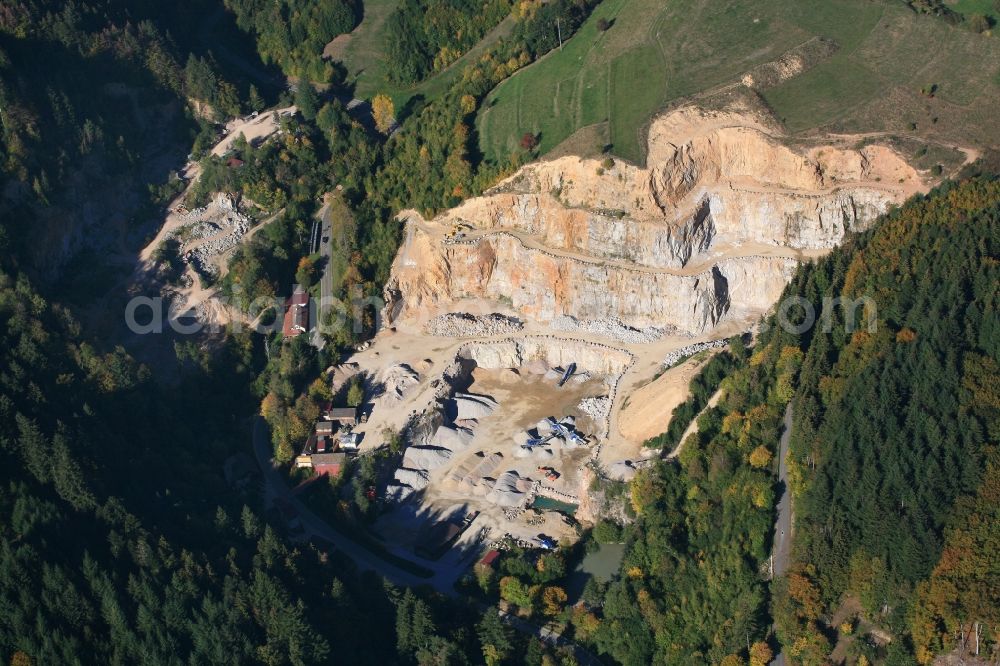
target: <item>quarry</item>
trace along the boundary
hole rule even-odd
[[[380,333],[334,372],[335,385],[360,374],[369,388],[359,456],[383,447],[390,432],[401,433],[404,448],[400,465],[377,491],[388,507],[373,527],[381,538],[426,559],[463,561],[505,537],[530,544],[577,539],[577,523],[595,520],[598,509],[589,498],[594,479],[627,480],[660,451],[643,447],[643,441],[666,430],[673,407],[683,401],[700,363],[734,335],[746,334],[777,301],[798,264],[824,255],[891,207],[927,188],[927,179],[887,146],[820,139],[808,146],[787,141],[772,120],[748,109],[710,110],[687,105],[656,118],[650,128],[648,166],[569,157],[527,165],[489,191],[429,220],[412,210],[400,214],[405,236],[386,286]]]

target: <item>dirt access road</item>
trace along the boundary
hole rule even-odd
[[[187,187],[169,203],[167,215],[157,234],[140,252],[136,265],[136,270],[145,270],[151,268],[151,260],[155,251],[167,237],[189,222],[186,217],[179,209],[200,175],[200,166],[195,162],[190,162],[185,166],[184,177],[189,180]],[[291,106],[263,113],[254,118],[238,119],[227,125],[227,135],[212,148],[211,155],[223,156],[241,133],[249,140],[269,136],[278,130],[277,117],[296,112],[296,107]]]
[[[622,436],[631,441],[642,442],[666,431],[674,409],[685,401],[690,396],[690,383],[693,378],[703,367],[711,356],[701,359],[690,359],[680,364],[675,372],[666,372],[625,398],[619,417],[619,428]]]
[[[185,166],[183,174],[188,183],[184,190],[169,203],[163,221],[154,237],[133,259],[133,272],[120,287],[129,287],[130,292],[139,293],[156,273],[155,253],[164,241],[194,220],[183,204],[201,174],[200,165],[195,162],[190,162]],[[172,309],[171,317],[199,310],[202,317],[214,324],[225,325],[238,313],[216,301],[217,289],[202,287],[200,279],[190,266],[186,266],[184,271],[189,286],[175,290],[174,295],[179,306]],[[211,149],[211,154],[218,157],[224,155],[231,147],[238,136],[243,135],[250,141],[261,140],[273,135],[279,129],[279,118],[296,112],[295,105],[265,112],[254,118],[238,118],[227,124],[227,134]],[[235,247],[213,258],[220,275],[224,274],[226,260]],[[245,234],[240,243],[244,242],[275,217],[256,224]],[[185,251],[216,239],[216,235],[188,245]],[[219,235],[229,234],[229,230],[224,228]]]
[[[255,117],[235,119],[226,125],[226,136],[212,149],[211,154],[220,157],[229,151],[236,139],[242,134],[249,143],[265,139],[279,130],[280,117],[294,115],[297,111],[295,105],[263,112]]]

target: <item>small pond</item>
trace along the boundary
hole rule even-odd
[[[618,573],[625,553],[625,544],[601,544],[598,549],[586,555],[569,576],[567,582],[567,592],[570,602],[574,603],[579,599],[588,580],[593,577],[600,582],[607,582]]]
[[[578,505],[561,501],[541,495],[537,495],[531,505],[531,508],[538,509],[544,511],[557,511],[572,516],[577,512]]]

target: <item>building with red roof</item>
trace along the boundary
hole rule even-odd
[[[500,555],[500,550],[494,549],[486,553],[479,563],[485,566],[493,566],[499,557]]]
[[[312,457],[312,467],[319,476],[326,475],[332,477],[338,477],[346,460],[346,455],[341,452],[314,454]]]
[[[286,301],[284,309],[284,315],[282,331],[285,338],[295,337],[309,330],[309,295],[301,285],[295,284],[292,294]]]

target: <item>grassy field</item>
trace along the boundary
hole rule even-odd
[[[762,92],[764,98],[792,132],[807,133],[814,130],[907,132],[944,142],[996,145],[1000,138],[994,110],[1000,101],[1000,38],[974,34],[929,16],[917,16],[897,0],[763,0],[753,3],[729,0],[604,0],[584,27],[566,45],[508,79],[492,92],[477,120],[481,148],[487,159],[500,160],[515,151],[524,132],[540,134],[540,150],[594,154],[609,144],[615,155],[640,163],[645,157],[645,126],[656,112],[689,96],[737,81],[742,74],[818,36],[835,40],[838,50],[801,74]],[[928,83],[939,86],[933,98],[922,96],[919,89]],[[600,34],[595,25],[600,17],[613,21],[610,30]]]
[[[348,69],[348,83],[354,84],[354,96],[361,99],[370,99],[376,94],[382,93],[391,96],[397,110],[403,108],[410,99],[419,95],[428,101],[445,92],[467,63],[481,55],[499,39],[510,32],[513,24],[509,17],[499,24],[472,48],[450,66],[414,86],[400,87],[391,83],[388,78],[387,65],[384,53],[385,29],[387,20],[399,4],[399,0],[364,0],[364,16],[360,25],[349,35],[343,35],[332,42],[324,52],[327,56],[339,61]]]
[[[992,17],[995,21],[1000,19],[1000,12],[996,3],[992,0],[958,0],[949,6],[951,9],[966,16],[979,14]]]
[[[349,78],[357,83],[357,96],[364,98],[370,97],[381,90],[372,90],[376,82],[384,81],[386,64],[383,51],[385,23],[399,4],[399,0],[363,0],[363,20],[351,34],[338,36],[324,51],[325,55],[343,63],[348,70]]]

